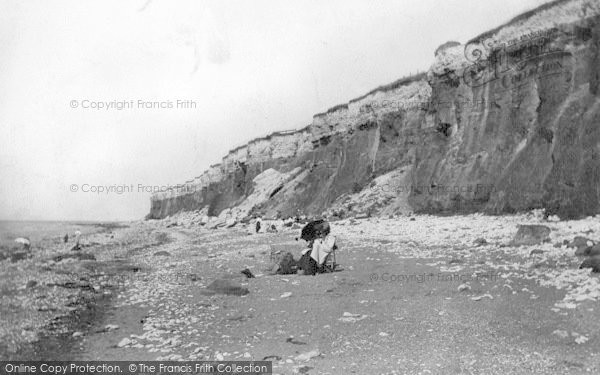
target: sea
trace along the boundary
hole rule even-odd
[[[14,239],[21,237],[28,238],[33,246],[36,243],[49,240],[62,240],[67,233],[71,241],[74,239],[76,231],[80,231],[82,235],[95,233],[109,226],[111,227],[120,226],[122,223],[108,222],[80,221],[6,221],[0,220],[0,246],[11,247],[15,244]]]

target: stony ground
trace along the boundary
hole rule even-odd
[[[600,283],[598,275],[577,268],[581,260],[573,256],[574,250],[559,245],[577,235],[600,240],[600,218],[563,222],[544,222],[537,215],[530,215],[493,217],[478,215],[454,217],[417,216],[388,219],[343,220],[332,223],[332,230],[339,240],[337,259],[344,271],[316,276],[268,275],[271,250],[292,251],[297,259],[305,243],[294,240],[300,230],[288,228],[279,233],[248,235],[246,228],[208,230],[201,227],[167,227],[164,221],[139,222],[116,232],[113,239],[101,233],[87,239],[94,244],[83,251],[95,255],[96,260],[49,261],[53,255],[47,253],[45,260],[28,260],[33,268],[42,264],[55,279],[57,267],[67,267],[85,288],[51,287],[40,275],[31,276],[40,283],[30,290],[3,281],[3,290],[21,289],[2,298],[13,302],[15,311],[36,311],[16,302],[20,299],[47,300],[38,296],[61,289],[71,294],[51,296],[55,306],[65,305],[65,298],[87,298],[88,304],[75,304],[61,332],[49,332],[47,328],[30,327],[34,349],[9,352],[9,358],[94,359],[182,359],[273,360],[275,374],[531,374],[600,373]],[[517,230],[516,224],[542,223],[552,228],[550,244],[516,247],[507,246]],[[226,279],[249,289],[245,296],[216,294],[205,288],[215,279]],[[257,278],[248,279],[239,271],[248,267]],[[17,266],[4,260],[3,269]],[[4,327],[12,323],[3,316]],[[26,317],[22,322],[40,321]],[[7,338],[11,329],[1,332]],[[60,346],[52,344],[59,336]]]

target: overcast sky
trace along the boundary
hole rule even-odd
[[[149,0],[125,1],[0,1],[0,181],[0,220],[125,220],[142,218],[149,210],[149,193],[137,191],[139,186],[150,187],[183,182],[201,174],[210,165],[218,162],[227,151],[253,138],[275,131],[302,127],[311,123],[312,115],[363,94],[376,87],[430,66],[435,48],[448,40],[464,41],[546,1],[530,0],[279,1],[183,1]],[[133,192],[94,194],[91,186],[124,186],[133,186]],[[121,110],[88,108],[101,101],[134,104]],[[173,108],[139,108],[139,101],[171,103]],[[177,108],[177,100],[195,102],[195,108]]]

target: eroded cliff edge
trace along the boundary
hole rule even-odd
[[[252,214],[287,217],[298,214],[347,216],[361,213],[388,214],[403,212],[454,213],[481,211],[491,213],[511,212],[544,207],[547,213],[567,217],[592,216],[600,211],[600,2],[593,0],[560,0],[542,6],[464,44],[446,43],[437,49],[434,63],[426,74],[405,78],[315,116],[308,127],[296,131],[275,133],[233,150],[219,164],[175,189],[153,195],[148,218],[163,218],[181,211],[203,210],[210,216],[234,216],[237,220]]]

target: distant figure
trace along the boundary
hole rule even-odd
[[[64,238],[63,236],[64,243],[68,243],[68,240],[69,238],[68,234],[69,233],[65,234]]]
[[[22,244],[24,249],[27,250],[31,249],[30,248],[30,242],[29,238],[25,237],[21,237],[16,239],[15,238],[14,242]]]
[[[260,233],[259,232],[261,228],[261,224],[260,220],[257,220],[256,223],[256,227],[255,225],[256,231],[256,233]]]
[[[76,242],[72,249],[71,249],[72,251],[81,250],[80,243],[80,239],[81,233],[78,229],[75,233],[75,240]]]

